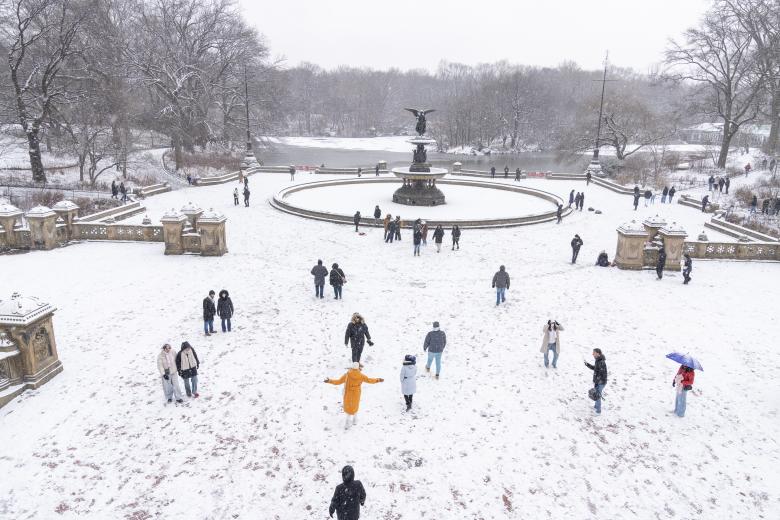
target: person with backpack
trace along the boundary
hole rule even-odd
[[[176,357],[176,365],[179,376],[183,378],[186,394],[189,397],[199,398],[199,393],[197,392],[199,360],[194,350],[188,342],[183,341],[179,352]]]
[[[608,373],[605,358],[600,348],[594,348],[592,354],[595,360],[594,364],[590,364],[585,361],[585,366],[593,371],[593,379],[595,394],[595,399],[594,410],[596,414],[600,414],[602,405],[602,392],[607,383]]]
[[[434,231],[433,235],[434,241],[436,245],[437,253],[441,252],[442,240],[443,242],[444,231],[441,225],[437,225],[436,229]]]
[[[367,342],[369,346],[373,346],[374,344],[364,319],[359,313],[353,313],[352,317],[345,331],[345,346],[349,345],[351,349],[353,362],[360,362],[364,345]]]
[[[498,271],[494,274],[492,281],[492,287],[496,289],[496,307],[502,302],[505,302],[505,292],[509,289],[510,283],[510,278],[503,265],[501,265]]]
[[[336,487],[329,507],[329,517],[333,517],[334,511],[337,515],[337,520],[359,520],[360,516],[360,507],[364,505],[366,498],[366,492],[361,482],[354,479],[354,471],[352,467],[348,465],[342,469],[342,483]]]
[[[322,299],[324,298],[324,288],[325,278],[329,275],[327,268],[323,264],[322,259],[318,260],[316,265],[312,268],[311,273],[314,277],[315,289],[315,297]]]
[[[160,353],[157,358],[157,367],[160,374],[165,397],[168,403],[172,403],[174,396],[177,403],[182,403],[183,401],[178,381],[178,371],[176,367],[175,359],[172,353],[170,344],[164,344]]]
[[[540,352],[543,352],[544,362],[546,369],[549,365],[549,359],[548,357],[549,351],[553,351],[553,359],[552,364],[553,368],[557,368],[557,362],[560,352],[560,332],[565,329],[557,321],[549,319],[543,328],[543,342]]]
[[[456,225],[458,224],[454,225],[451,231],[452,241],[452,250],[458,249],[459,251],[459,240],[461,235],[461,231],[458,225]]]
[[[362,365],[357,361],[354,361],[348,371],[338,379],[325,378],[324,382],[328,384],[337,385],[345,384],[343,399],[343,409],[346,415],[345,426],[345,430],[351,426],[357,424],[357,415],[359,408],[361,393],[361,387],[362,383],[374,384],[384,382],[383,378],[369,378],[361,372]]]
[[[231,331],[231,319],[234,312],[232,301],[227,290],[224,289],[219,292],[219,298],[217,304],[217,313],[221,319],[221,328],[223,333]]]
[[[207,297],[203,301],[203,311],[204,331],[206,336],[209,336],[215,332],[213,326],[213,321],[216,314],[216,309],[214,301],[215,291],[210,290]]]
[[[416,379],[417,375],[416,362],[416,357],[413,355],[405,355],[400,374],[401,389],[403,394],[406,406],[406,412],[410,411],[412,407],[413,397],[416,390]]]
[[[692,390],[692,386],[694,382],[695,374],[694,369],[686,366],[680,366],[672,385],[676,390],[675,408],[674,413],[679,417],[684,417],[686,409],[687,393]]]
[[[428,357],[426,364],[426,372],[430,372],[431,365],[435,362],[436,368],[435,378],[438,380],[441,372],[441,359],[443,351],[446,346],[446,335],[444,331],[440,330],[438,321],[433,321],[433,330],[429,331],[426,336],[424,342],[424,352],[427,351]]]
[[[580,248],[584,244],[582,240],[578,234],[575,234],[573,239],[571,240],[572,256],[571,264],[575,264],[577,259]]]
[[[329,280],[330,285],[334,288],[334,299],[342,299],[342,294],[343,286],[346,282],[344,271],[339,267],[338,263],[333,263],[330,273]]]

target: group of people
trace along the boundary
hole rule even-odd
[[[112,198],[114,199],[121,200],[121,202],[128,202],[128,197],[127,195],[128,191],[123,181],[120,181],[120,185],[117,185],[116,180],[112,180],[111,187]],[[119,196],[121,193],[121,199]]]
[[[633,189],[633,202],[634,210],[637,210],[640,198],[644,198],[645,204],[644,202],[645,207],[655,203],[656,194],[652,189],[647,189],[643,192],[641,192],[639,187],[635,185]],[[675,194],[677,190],[673,185],[671,188],[665,185],[661,193],[661,203],[672,203]]]
[[[314,277],[315,291],[315,298],[324,299],[324,289],[325,279],[329,278],[329,284],[333,287],[335,300],[342,299],[343,289],[343,285],[347,282],[344,271],[340,268],[338,263],[333,263],[329,273],[323,262],[320,258],[315,266],[311,269],[311,273]]]
[[[203,318],[205,335],[208,336],[215,333],[213,324],[215,315],[220,317],[221,321],[221,329],[223,333],[231,331],[231,318],[234,313],[234,309],[232,301],[227,290],[224,289],[219,292],[219,299],[215,302],[215,292],[211,289],[203,301]]]
[[[185,341],[181,343],[180,351],[174,355],[170,344],[164,344],[157,358],[157,366],[161,379],[165,398],[169,404],[175,398],[177,403],[182,403],[183,399],[178,380],[180,377],[184,382],[187,397],[198,398],[198,380],[199,358],[189,342]]]
[[[569,197],[569,201],[568,206],[570,209],[573,203],[575,206],[575,210],[582,211],[584,204],[585,195],[584,192],[577,192],[575,196],[575,190],[571,190]],[[560,220],[560,214],[559,217]]]
[[[239,175],[239,183],[243,183],[243,200],[245,207],[249,207],[250,191],[248,187],[248,177]],[[239,205],[239,188],[235,187],[233,193],[234,206]]]
[[[725,187],[725,194],[728,194],[730,185],[730,179],[727,175],[715,177],[714,175],[710,175],[708,179],[708,191],[715,193],[723,193]]]
[[[522,170],[518,167],[515,171],[515,175],[514,180],[519,181],[521,180]],[[504,178],[508,178],[509,173],[511,169],[506,164],[503,171],[504,173]],[[496,168],[492,165],[490,171],[491,178],[495,178],[496,174]]]

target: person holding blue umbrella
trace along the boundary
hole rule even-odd
[[[686,408],[687,394],[692,388],[696,369],[703,370],[701,364],[694,358],[688,354],[675,352],[667,355],[666,357],[680,363],[681,365],[673,381],[673,385],[676,389],[675,409],[674,412],[678,417],[684,417]]]

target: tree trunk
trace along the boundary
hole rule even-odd
[[[33,182],[39,182],[46,183],[46,175],[42,163],[39,136],[39,130],[37,126],[34,126],[27,130],[28,149],[32,174]]]
[[[174,152],[175,166],[175,170],[177,171],[180,169],[182,160],[182,153],[180,139],[176,138],[173,143]]]
[[[778,137],[780,137],[780,88],[774,88],[772,94],[772,98],[770,108],[770,119],[771,123],[770,132],[767,140],[764,145],[764,152],[770,155],[775,155],[778,150]]]
[[[731,124],[728,119],[724,119],[723,133],[719,155],[717,163],[717,168],[725,168],[729,150],[730,143],[733,136],[735,132],[732,132]]]

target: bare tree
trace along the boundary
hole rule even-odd
[[[734,16],[722,9],[714,8],[707,13],[698,28],[688,29],[685,33],[685,44],[671,41],[666,52],[666,62],[669,66],[669,75],[676,79],[696,82],[705,85],[708,97],[704,112],[715,115],[723,120],[723,131],[717,167],[725,168],[731,141],[743,124],[753,121],[758,114],[758,99],[761,92],[763,75],[757,66],[753,39],[741,27]]]

